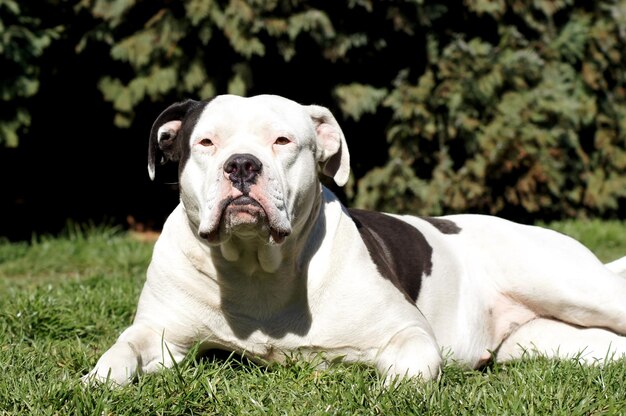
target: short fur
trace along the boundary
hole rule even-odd
[[[578,357],[582,362],[595,363],[626,354],[626,257],[605,265],[577,241],[551,230],[518,224],[495,217],[469,214],[433,218],[349,210],[318,180],[319,169],[342,187],[349,178],[349,153],[342,130],[329,110],[317,105],[305,106],[279,96],[264,95],[247,98],[225,95],[206,102],[186,101],[171,105],[157,118],[150,133],[148,171],[153,178],[159,161],[179,163],[180,203],[168,218],[157,242],[134,320],[83,380],[110,381],[123,386],[140,373],[149,373],[180,361],[194,345],[240,352],[264,362],[281,360],[297,351],[305,358],[322,353],[328,358],[373,365],[389,380],[404,376],[427,380],[438,377],[444,356],[475,369],[491,358],[502,361],[539,353],[554,357]]]

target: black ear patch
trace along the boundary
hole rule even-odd
[[[158,139],[159,148],[163,154],[160,163],[162,164],[169,160],[174,161],[178,161],[180,157],[180,152],[177,152],[175,146],[175,140],[177,135],[177,131],[169,130],[161,133],[160,137]]]
[[[183,162],[189,153],[187,140],[204,107],[208,103],[189,99],[184,101],[172,104],[159,115],[152,126],[149,139],[148,154],[148,169],[151,179],[154,179],[155,173],[155,169],[157,161],[161,164],[171,161]],[[178,122],[178,128],[163,130],[159,136],[159,129],[169,122]]]

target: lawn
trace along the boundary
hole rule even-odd
[[[397,415],[424,414],[442,415],[625,414],[626,407],[626,360],[602,367],[583,367],[572,361],[552,361],[541,359],[491,366],[482,371],[468,371],[449,363],[438,381],[426,383],[404,382],[391,388],[383,388],[381,380],[371,368],[338,365],[322,372],[310,364],[295,360],[289,364],[263,367],[223,354],[189,358],[173,369],[141,377],[136,383],[121,389],[112,389],[105,386],[85,387],[79,381],[124,328],[130,324],[152,250],[152,243],[139,241],[130,235],[110,227],[73,227],[60,237],[37,237],[30,243],[0,243],[0,415],[83,415],[192,414],[213,415],[266,414],[272,415],[371,414]],[[609,261],[626,254],[626,222],[569,222],[549,223],[552,228],[578,238],[595,251],[602,260]]]

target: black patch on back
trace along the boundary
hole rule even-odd
[[[393,217],[379,212],[354,209],[348,209],[350,215],[356,225],[372,259],[382,276],[388,279],[412,301],[416,303],[420,290],[422,276],[429,276],[432,271],[432,248],[420,231],[411,225]]]
[[[442,234],[456,234],[460,233],[462,229],[454,222],[450,220],[446,219],[429,217],[418,217],[428,222],[439,230]]]

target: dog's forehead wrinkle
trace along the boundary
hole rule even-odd
[[[203,120],[199,123],[191,137],[192,142],[197,141],[202,138],[219,139],[220,143],[234,140],[238,140],[244,142],[261,141],[271,143],[277,138],[282,136],[294,141],[298,141],[298,137],[302,135],[297,130],[289,125],[270,120],[257,120],[256,123],[250,123],[245,120],[218,118],[220,119],[209,119]]]
[[[301,136],[310,136],[309,132],[314,130],[311,118],[301,105],[289,100],[284,100],[273,96],[249,97],[226,96],[219,100],[213,100],[206,108],[201,118],[199,125],[208,131],[212,131],[222,136],[230,136],[238,131],[244,130],[258,134],[262,132],[269,134],[273,133],[287,136],[291,139],[297,139]],[[258,104],[260,100],[262,105]]]

